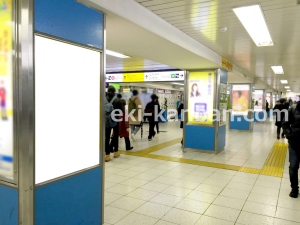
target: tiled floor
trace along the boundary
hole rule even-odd
[[[290,224],[300,224],[300,199],[292,199],[288,196],[290,189],[288,175],[288,162],[286,161],[283,177],[281,178],[207,167],[175,162],[125,155],[106,163],[105,202],[105,225],[153,225],[169,225],[173,224],[190,225],[210,224],[214,225],[247,224],[273,224],[277,225]],[[233,165],[248,165],[253,168],[261,168],[276,140],[273,122],[266,122],[262,124],[254,123],[254,133],[231,131],[227,132],[227,143],[224,151],[217,155],[192,152],[183,153],[179,144],[154,152],[152,154],[167,154],[178,157],[197,157],[202,161],[213,161]],[[151,142],[138,140],[133,143],[139,150],[180,137],[182,130],[176,129],[177,123],[161,125],[161,130],[169,130],[160,134]]]

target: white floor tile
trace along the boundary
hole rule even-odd
[[[122,195],[126,195],[135,190],[137,188],[129,186],[120,184],[118,184],[106,190],[108,192],[114,193]]]
[[[118,222],[117,221],[116,225],[155,225],[158,220],[158,219],[151,217],[147,216],[132,212],[127,216],[122,219]]]
[[[190,189],[185,188],[176,186],[170,186],[161,193],[163,193],[173,195],[184,198],[185,197],[193,191]]]
[[[250,193],[251,192],[247,192],[234,189],[228,188],[226,187],[220,194],[221,196],[232,197],[230,198],[235,198],[243,200],[246,200]]]
[[[122,195],[121,195],[113,193],[105,192],[104,195],[104,204],[107,205],[117,200],[118,199],[119,199],[124,196]]]
[[[161,193],[157,195],[151,199],[149,200],[152,202],[163,205],[173,207],[179,203],[183,198],[172,195]]]
[[[242,211],[239,216],[236,222],[236,224],[253,225],[272,225],[274,222],[274,218],[272,217],[265,216],[251,213],[243,211]]]
[[[274,206],[264,204],[260,203],[253,202],[247,201],[244,206],[243,209],[243,211],[245,211],[249,212],[263,215],[273,217],[275,217],[276,207]]]
[[[253,193],[251,192],[247,200],[248,201],[256,202],[259,203],[266,204],[270,205],[275,206],[277,205],[278,197],[279,196],[270,196],[261,194]]]
[[[157,192],[149,190],[138,188],[140,189],[137,189],[128,194],[127,196],[134,198],[135,198],[148,201],[149,200],[154,197],[158,194],[160,193],[158,192]]]
[[[211,203],[215,200],[218,195],[208,193],[197,191],[193,191],[185,198],[190,199],[203,202],[210,203]]]
[[[208,193],[215,194],[219,194],[223,189],[223,187],[216,186],[207,184],[200,184],[195,190]]]
[[[240,211],[240,210],[233,209],[225,207],[215,205],[211,205],[206,211],[204,215],[217,218],[220,219],[228,221],[235,222],[239,215]]]
[[[296,222],[300,222],[300,211],[296,210],[289,209],[285,208],[277,207],[276,216],[277,218],[291,221]]]
[[[183,199],[182,201],[178,203],[175,207],[176,208],[192,212],[200,214],[203,214],[205,211],[210,205],[209,203],[202,202],[190,199]]]
[[[124,196],[110,204],[110,206],[112,206],[118,208],[124,209],[129,211],[133,211],[145,203],[146,203],[146,201],[134,198],[128,197],[129,196]]]
[[[105,223],[111,224],[115,224],[116,223],[120,220],[126,216],[131,212],[126,210],[125,210],[109,206],[106,206],[104,210],[104,219]]]
[[[135,212],[141,214],[152,217],[159,219],[166,215],[172,208],[173,207],[165,206],[160,204],[149,202],[146,203],[135,210]]]
[[[201,215],[196,213],[186,211],[178,209],[173,209],[165,215],[162,219],[167,221],[182,225],[193,225],[197,222]]]
[[[152,181],[146,184],[141,187],[142,189],[153,190],[151,191],[161,192],[170,186],[171,185],[169,185],[158,183]]]
[[[231,222],[215,218],[203,215],[198,221],[195,225],[234,225],[234,222]]]
[[[238,199],[229,197],[222,196],[218,196],[213,203],[215,205],[221,206],[229,208],[238,209],[236,210],[241,210],[243,208],[245,201],[245,200]]]

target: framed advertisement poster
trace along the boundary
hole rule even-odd
[[[249,92],[250,86],[248,85],[232,85],[232,114],[235,115],[246,115],[248,114],[249,100]]]
[[[214,92],[215,76],[214,71],[204,71],[200,72],[189,72],[188,89],[188,123],[193,124],[200,124],[213,125],[213,114],[214,104],[213,106],[214,98]]]
[[[14,174],[13,161],[13,96],[13,55],[12,32],[12,0],[5,0],[7,1],[0,0],[0,176],[7,178],[12,179]]]
[[[222,126],[226,125],[226,118],[223,117],[223,111],[227,109],[227,97],[228,99],[227,92],[227,84],[224,83],[220,83],[220,99],[219,106],[220,114],[220,118],[219,125]]]

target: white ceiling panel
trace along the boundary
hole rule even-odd
[[[270,85],[277,89],[284,90],[284,86],[280,82],[281,79],[287,79],[291,88],[295,92],[299,91],[300,75],[300,64],[297,62],[300,57],[300,5],[296,4],[296,0],[206,0],[135,0],[139,3],[170,23],[174,26],[227,59],[244,70],[262,79]],[[249,35],[232,10],[233,8],[254,4],[260,4],[262,8],[270,33],[274,43],[273,47],[257,47]],[[271,65],[282,65],[285,73],[284,75],[275,75],[271,69]],[[225,25],[228,29],[226,33],[222,33],[218,30]]]

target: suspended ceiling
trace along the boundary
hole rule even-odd
[[[283,86],[280,82],[281,79],[287,79],[292,91],[296,92],[300,90],[299,83],[299,73],[300,67],[298,61],[300,57],[300,5],[296,5],[297,0],[259,0],[255,1],[251,0],[135,0],[139,3],[196,40],[200,42],[241,68],[262,79],[275,88],[284,90]],[[270,33],[274,43],[273,47],[257,47],[247,32],[234,13],[232,8],[250,5],[252,4],[260,4],[263,10]],[[271,65],[283,65],[285,75],[275,75],[271,69]],[[223,33],[218,30],[223,27],[227,27],[228,31]]]

